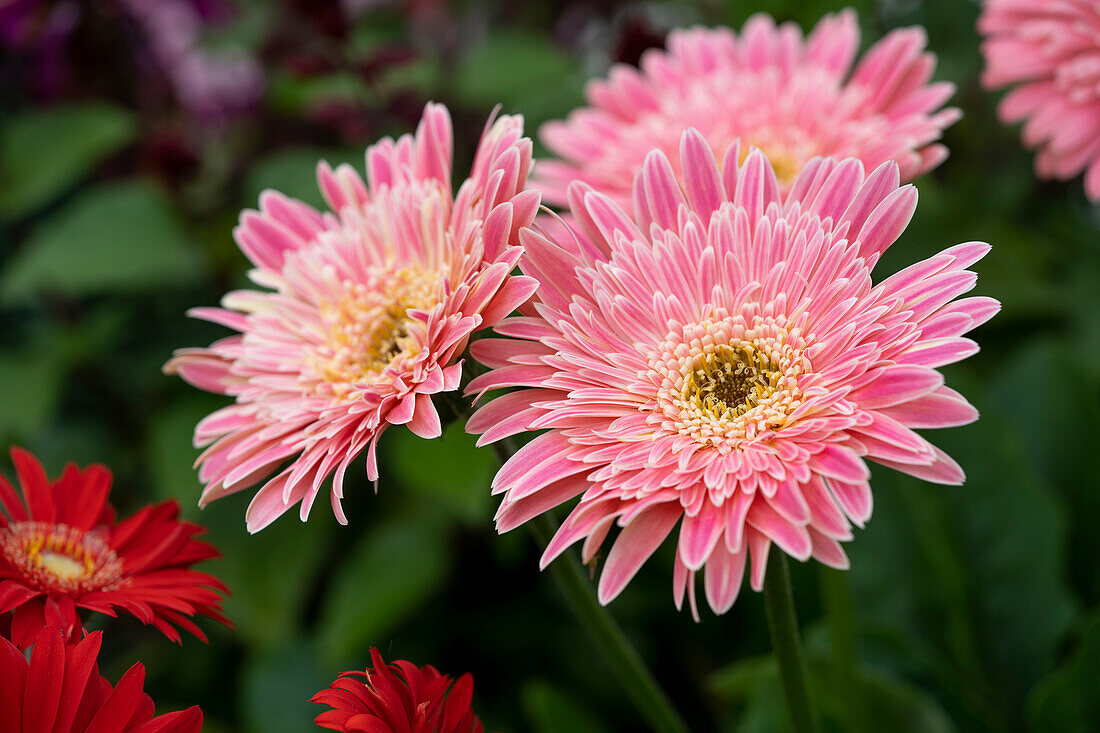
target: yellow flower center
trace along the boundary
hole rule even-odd
[[[326,331],[325,342],[315,351],[314,362],[318,378],[338,397],[344,397],[354,390],[356,384],[368,383],[380,377],[388,367],[400,358],[414,356],[420,348],[416,322],[408,316],[409,309],[429,310],[437,299],[439,273],[407,268],[378,274],[376,282],[369,285],[356,282],[345,282],[343,295],[339,299],[321,304],[321,319]]]
[[[770,162],[780,188],[785,190],[793,183],[808,158],[802,157],[785,145],[779,144],[762,144],[752,143],[752,147],[757,147]],[[751,149],[750,145],[742,145],[739,154],[739,165],[743,165]]]
[[[693,365],[690,375],[686,378],[683,390],[683,399],[716,418],[725,418],[738,416],[758,406],[776,391],[783,373],[766,352],[757,349],[750,343],[741,343],[734,345],[719,345],[712,351],[700,354]]]
[[[783,430],[804,399],[799,381],[812,368],[804,353],[805,343],[800,329],[788,323],[785,318],[730,316],[720,310],[710,319],[680,327],[670,333],[649,357],[652,370],[647,377],[658,389],[650,423],[727,453],[763,435]]]
[[[52,524],[34,521],[11,523],[0,531],[0,553],[29,585],[50,592],[66,594],[76,594],[116,587],[124,580],[122,561],[108,545],[100,533],[83,531],[64,524]]]
[[[83,564],[70,556],[47,551],[42,553],[39,557],[39,566],[47,572],[64,581],[71,581],[84,578],[90,575],[91,569],[86,563]]]

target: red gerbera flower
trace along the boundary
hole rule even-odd
[[[419,667],[403,659],[387,666],[377,648],[371,648],[373,669],[344,673],[327,689],[316,694],[311,700],[334,708],[320,714],[314,721],[321,727],[346,733],[482,733],[483,725],[470,708],[474,684],[471,674],[465,674],[452,684],[453,679],[431,666]]]
[[[36,634],[29,661],[17,647],[5,639],[0,638],[0,729],[6,733],[87,733],[91,731],[110,731],[114,733],[199,733],[204,717],[197,705],[182,711],[155,716],[153,700],[142,690],[146,671],[141,663],[133,665],[114,688],[98,671],[97,660],[101,643],[101,632],[92,633],[75,645],[65,645],[61,631],[53,627],[44,627]]]
[[[179,507],[175,500],[148,506],[129,518],[116,524],[115,510],[107,501],[113,476],[104,466],[92,465],[82,470],[70,462],[59,480],[50,483],[41,464],[26,450],[12,447],[11,454],[22,490],[22,499],[7,480],[0,478],[0,614],[10,614],[10,639],[23,650],[33,642],[42,626],[57,626],[67,639],[81,627],[78,608],[116,616],[119,609],[151,624],[175,642],[180,640],[177,625],[205,641],[206,637],[190,618],[199,613],[229,625],[219,609],[226,586],[211,575],[190,569],[192,564],[219,556],[213,545],[194,539],[204,528],[178,519]]]

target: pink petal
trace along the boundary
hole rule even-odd
[[[743,578],[747,552],[744,548],[736,554],[729,553],[723,544],[718,544],[707,561],[704,576],[704,586],[706,598],[714,613],[720,615],[725,613],[732,607],[738,596]]]
[[[657,506],[637,517],[624,528],[616,539],[601,573],[598,589],[598,600],[604,606],[617,596],[667,536],[682,515],[682,511],[678,503],[665,503]]]
[[[702,511],[694,516],[685,516],[680,530],[679,543],[679,555],[685,566],[690,570],[696,571],[702,568],[724,532],[726,528],[726,513],[711,505],[705,505]]]

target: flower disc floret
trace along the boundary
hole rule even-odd
[[[766,432],[781,429],[788,417],[800,404],[799,376],[810,367],[802,352],[804,344],[796,328],[789,330],[773,319],[754,318],[747,320],[740,316],[724,317],[688,325],[670,334],[650,358],[652,376],[660,379],[657,389],[657,404],[661,410],[649,419],[668,433],[687,435],[702,444],[710,445],[725,453]]]
[[[0,552],[11,566],[18,569],[31,586],[44,591],[73,596],[95,591],[117,589],[124,581],[122,562],[106,541],[103,531],[87,532],[62,524],[28,521],[13,523],[0,529]]]

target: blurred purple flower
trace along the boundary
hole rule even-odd
[[[66,47],[80,17],[80,9],[76,2],[49,3],[44,0],[15,0],[10,3],[0,5],[0,41],[8,53],[17,58],[31,84],[31,91],[35,96],[48,98],[57,95],[69,77]]]
[[[216,17],[227,10],[225,5],[210,0],[121,0],[144,32],[153,57],[169,79],[179,103],[195,117],[212,122],[217,122],[251,108],[259,98],[263,87],[263,75],[257,60],[241,49],[205,49],[200,44],[200,38],[207,18]]]

